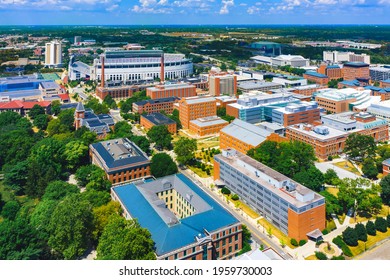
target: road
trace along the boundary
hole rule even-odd
[[[115,109],[110,109],[110,114],[113,118],[115,122],[123,121],[124,120],[121,116],[120,114],[120,110],[119,109],[113,110]]]
[[[361,255],[362,256],[355,259],[366,260],[390,260],[390,240],[387,240],[385,241],[376,247],[372,249]]]
[[[329,162],[325,162],[321,163],[316,162],[315,165],[320,171],[324,173],[329,169],[333,169],[337,174],[340,179],[349,178],[356,179],[361,177],[353,173],[343,169],[334,165]]]
[[[279,254],[284,258],[288,260],[288,259],[292,259],[290,255],[286,254],[286,252],[281,249],[279,244],[277,244],[272,240],[265,234],[261,232],[258,228],[251,224],[248,219],[250,217],[245,218],[238,213],[231,209],[228,209],[225,205],[221,203],[221,199],[216,193],[212,191],[207,187],[204,186],[200,181],[193,177],[191,173],[192,171],[188,169],[182,170],[179,169],[181,173],[182,173],[188,177],[198,186],[223,207],[227,211],[231,214],[238,220],[244,224],[248,227],[252,234],[252,239],[259,244],[263,244],[267,247],[271,247]]]

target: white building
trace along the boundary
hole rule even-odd
[[[270,57],[262,56],[258,55],[250,58],[255,62],[260,64],[264,64],[274,66],[285,66],[289,65],[293,67],[306,67],[310,65],[309,59],[307,59],[301,56],[297,55],[280,55],[276,57]]]
[[[390,79],[390,65],[385,65],[383,66],[371,67],[369,68],[370,74],[371,79],[375,81],[381,81]]]
[[[348,52],[328,51],[324,51],[323,54],[323,61],[327,61],[331,63],[350,62],[363,62],[369,64],[370,64],[370,56],[366,54],[356,54],[353,52]]]
[[[45,57],[45,66],[53,68],[62,66],[62,45],[60,41],[55,40],[46,44]]]

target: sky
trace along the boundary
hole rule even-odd
[[[390,0],[245,0],[113,0],[0,0],[0,25],[60,25],[64,24],[85,25],[123,25],[190,24],[200,25],[209,24],[341,24],[390,24]]]

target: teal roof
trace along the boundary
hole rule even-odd
[[[305,74],[316,77],[323,78],[328,78],[327,76],[314,71],[307,71]]]
[[[149,230],[155,243],[156,253],[159,256],[196,242],[195,237],[201,235],[203,238],[205,230],[212,232],[237,223],[239,221],[229,213],[215,201],[205,193],[188,178],[182,174],[178,174],[170,176],[151,182],[140,185],[131,184],[115,187],[112,189],[116,194],[126,209],[132,217],[137,219],[141,226]],[[149,185],[152,186],[159,182],[162,184],[168,179],[174,182],[173,189],[175,184],[184,184],[188,187],[190,192],[197,194],[203,201],[211,207],[204,211],[185,218],[181,219],[179,223],[169,226],[144,195],[140,188],[147,189]]]

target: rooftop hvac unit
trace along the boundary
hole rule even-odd
[[[288,192],[292,192],[292,191],[296,190],[296,184],[290,181],[288,181],[286,185],[286,189]]]

